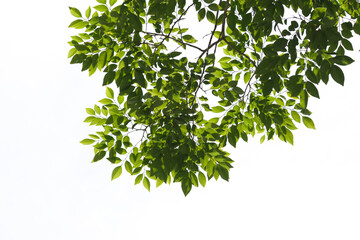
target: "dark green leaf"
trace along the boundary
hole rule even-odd
[[[338,83],[343,86],[344,85],[344,81],[345,79],[343,71],[338,66],[334,65],[332,66],[331,67],[330,73],[333,79]]]
[[[341,65],[348,65],[354,62],[354,61],[351,57],[345,56],[337,56],[335,57],[330,59],[330,61],[336,64]]]
[[[193,37],[194,36],[189,35],[184,35],[183,38],[184,41],[190,43],[194,43],[198,41]]]
[[[135,30],[137,31],[141,31],[142,29],[142,24],[140,20],[140,17],[135,15],[136,14],[131,14],[133,13],[129,14],[130,22]]]
[[[199,10],[198,13],[198,18],[199,22],[204,19],[206,12],[205,8],[203,8]]]
[[[313,83],[309,82],[306,82],[306,89],[310,95],[311,95],[317,98],[320,98],[319,93],[316,87]]]
[[[209,10],[206,14],[207,20],[212,23],[215,24],[216,19],[214,13],[210,11]]]
[[[189,178],[185,178],[181,183],[182,190],[185,196],[187,196],[187,195],[191,190],[192,186],[191,181]]]
[[[231,145],[235,148],[236,148],[236,143],[237,141],[235,135],[230,132],[228,135],[228,140]]]
[[[227,180],[225,181],[229,181],[229,174],[228,170],[220,165],[218,165],[218,168],[217,168],[220,175],[222,179]]]
[[[105,151],[101,151],[97,153],[96,153],[93,159],[93,162],[95,162],[99,161],[105,157],[106,153]]]
[[[137,69],[135,71],[135,80],[141,87],[146,88],[147,86],[146,80],[145,79],[141,70]]]

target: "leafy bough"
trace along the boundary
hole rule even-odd
[[[295,122],[302,123],[309,128],[316,129],[311,117],[311,111],[307,109],[309,97],[320,98],[317,86],[321,82],[328,84],[329,76],[339,84],[344,85],[344,73],[340,67],[354,62],[345,52],[354,50],[350,40],[354,34],[360,34],[359,5],[356,1],[339,1],[257,0],[251,1],[219,0],[190,1],[180,0],[128,0],[116,6],[116,0],[97,0],[98,5],[85,11],[84,17],[78,9],[70,7],[71,14],[77,18],[69,27],[86,30],[71,38],[69,56],[72,64],[82,64],[82,71],[88,71],[91,76],[96,70],[104,72],[103,85],[115,85],[117,90],[106,87],[106,98],[99,100],[100,104],[85,110],[89,115],[84,122],[102,127],[101,131],[91,134],[80,143],[93,146],[95,153],[94,162],[106,159],[115,165],[111,179],[117,179],[124,169],[135,177],[135,184],[141,183],[150,191],[150,179],[156,181],[156,187],[163,183],[180,182],[183,191],[186,196],[193,186],[204,185],[211,178],[228,180],[232,161],[224,147],[229,144],[235,147],[239,140],[247,141],[249,135],[262,134],[260,142],[276,137],[293,145],[293,130],[297,129]],[[193,20],[196,16],[200,27],[211,27],[205,37],[191,33],[194,24],[186,21],[186,16]]]

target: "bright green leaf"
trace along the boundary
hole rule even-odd
[[[144,177],[143,180],[143,185],[150,193],[150,182],[148,178],[146,177]]]
[[[80,143],[85,145],[89,145],[95,142],[95,140],[91,139],[85,139],[81,141],[80,142]]]
[[[105,105],[108,104],[112,104],[113,102],[111,99],[105,98],[99,101],[99,102]]]
[[[303,116],[302,120],[303,120],[304,125],[308,128],[313,129],[315,129],[315,127],[314,123],[311,118]]]
[[[223,107],[219,106],[216,106],[212,108],[212,112],[217,113],[223,112],[225,109]]]
[[[111,99],[114,99],[114,92],[111,88],[107,87],[106,90],[106,96]]]
[[[104,12],[109,10],[108,9],[106,5],[98,5],[93,8],[100,12]]]
[[[143,174],[139,174],[135,179],[135,185],[139,184],[142,180],[143,178]]]
[[[86,112],[90,115],[95,115],[95,111],[94,110],[90,108],[86,108]]]
[[[76,8],[70,7],[69,8],[71,13],[74,17],[81,18],[82,16],[81,12]]]
[[[198,178],[200,183],[204,188],[206,184],[206,179],[205,175],[201,172],[198,173]]]
[[[86,18],[89,19],[89,18],[91,14],[91,7],[88,7],[88,8],[85,13]]]
[[[112,173],[111,180],[113,180],[121,176],[122,172],[122,166],[119,166],[115,168],[114,169]]]

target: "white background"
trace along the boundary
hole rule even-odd
[[[80,145],[79,141],[95,130],[81,121],[86,117],[85,108],[90,107],[104,96],[105,89],[101,87],[102,75],[96,74],[89,78],[87,72],[80,72],[81,65],[70,65],[66,55],[69,49],[67,42],[75,32],[66,28],[74,18],[69,14],[68,6],[78,7],[83,13],[89,5],[96,6],[96,1],[40,1],[9,0],[1,2],[0,27],[0,45],[1,49],[0,70],[0,240],[36,239],[40,240],[151,239],[237,239],[252,240],[275,239],[279,240],[360,239],[360,157],[359,71],[360,65],[359,52],[351,56],[357,61],[350,67],[343,68],[346,74],[345,88],[331,80],[328,85],[320,87],[321,100],[311,99],[310,104],[317,130],[309,130],[303,127],[294,132],[295,140],[294,146],[276,140],[260,145],[258,138],[252,139],[247,143],[239,142],[237,149],[231,150],[235,164],[230,173],[230,182],[212,180],[205,188],[194,188],[188,196],[184,197],[179,184],[155,188],[153,182],[150,194],[141,185],[133,186],[134,179],[125,172],[118,180],[111,182],[110,177],[113,166],[106,161],[90,164],[93,155],[91,147]]]

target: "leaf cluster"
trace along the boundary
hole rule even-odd
[[[90,135],[80,143],[94,146],[94,162],[106,159],[116,166],[112,174],[112,179],[119,178],[123,168],[130,174],[135,176],[135,184],[142,183],[146,189],[150,190],[151,179],[155,181],[157,187],[163,183],[180,182],[182,190],[186,196],[193,187],[205,186],[207,180],[221,178],[228,181],[232,160],[224,148],[229,144],[235,148],[238,141],[248,141],[249,135],[262,134],[260,142],[276,137],[293,145],[293,130],[297,129],[295,124],[303,122],[306,127],[316,129],[307,103],[311,97],[320,98],[318,87],[320,83],[328,84],[329,78],[344,86],[344,74],[341,67],[354,62],[346,53],[353,50],[351,39],[354,34],[360,34],[360,5],[354,0],[276,0],[236,0],[127,0],[116,6],[116,0],[97,0],[99,5],[87,9],[83,15],[78,9],[71,7],[70,12],[76,18],[69,27],[83,30],[68,43],[72,46],[68,56],[73,64],[82,64],[81,71],[88,71],[91,76],[97,70],[104,73],[103,86],[116,85],[116,90],[106,87],[106,98],[99,100],[100,104],[85,110],[90,115],[84,120],[91,125],[102,126],[103,130]],[[190,17],[195,11],[198,23],[212,26],[204,44],[199,43],[202,37],[190,33],[191,26],[184,26],[186,17]],[[190,51],[198,53],[194,60],[188,56]]]

